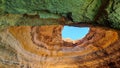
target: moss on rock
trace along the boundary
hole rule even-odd
[[[115,28],[120,28],[120,0],[110,0],[110,3],[108,9],[107,7],[108,16],[108,20],[113,24],[111,26]]]
[[[5,0],[0,0],[0,15],[4,14],[5,8]]]
[[[70,17],[74,20],[72,21],[78,22],[82,21],[83,22],[88,21],[92,21],[94,18],[95,14],[96,14],[98,9],[101,4],[101,0],[6,0],[6,10],[5,10],[6,12],[15,14],[15,13],[19,14],[30,13],[35,13],[41,11],[47,11],[51,13],[60,14],[58,15],[66,16],[70,13],[71,14]]]
[[[115,28],[120,29],[120,1],[118,0],[0,0],[0,26],[3,25],[9,25],[7,26],[14,25],[41,25],[45,24],[44,21],[40,21],[44,19],[43,18],[47,20],[48,19],[58,19],[64,16],[64,17],[69,19],[73,21],[74,23],[77,22],[85,22],[93,24],[97,22],[99,24],[105,25],[108,26]],[[38,18],[28,18],[24,17],[24,14],[33,15],[37,15],[39,16],[39,20]],[[47,25],[52,24],[56,23],[55,22],[53,23],[51,22]]]

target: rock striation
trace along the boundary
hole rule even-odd
[[[9,45],[11,48],[11,49],[15,50],[16,58],[19,59],[15,61],[18,62],[18,68],[41,68],[82,68],[119,68],[120,66],[120,46],[119,48],[120,42],[120,31],[104,27],[96,26],[89,26],[90,28],[90,30],[88,34],[82,39],[76,41],[75,43],[63,41],[61,35],[61,31],[63,27],[62,25],[53,25],[49,26],[33,26],[35,27],[27,26],[16,26],[10,27],[7,29],[1,32],[0,35],[3,44],[5,41],[6,45],[5,46]],[[11,65],[15,66],[14,64]],[[13,68],[15,68],[14,66]]]
[[[120,1],[118,0],[0,0],[0,68],[120,68],[120,16]],[[83,26],[82,27],[86,26],[90,27],[90,31],[89,32],[83,39],[78,39],[80,40],[73,41],[69,39],[66,40],[62,39],[61,34],[62,28],[63,30],[64,25],[74,26],[79,27]]]

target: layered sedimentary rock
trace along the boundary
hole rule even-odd
[[[33,26],[35,27],[27,26],[18,26],[10,27],[7,29],[1,32],[0,35],[3,44],[4,42],[8,45],[10,45],[10,47],[16,51],[17,56],[16,56],[18,60],[16,60],[18,68],[20,67],[21,68],[23,67],[28,68],[26,67],[35,68],[76,68],[107,68],[105,67],[112,68],[119,68],[120,60],[120,46],[119,48],[120,42],[120,31],[104,27],[94,26],[90,26],[90,30],[88,34],[82,39],[78,40],[74,43],[70,42],[65,42],[67,41],[62,40],[61,35],[61,31],[63,27],[62,25],[54,25],[50,26]],[[14,66],[14,64],[12,65]],[[14,68],[16,67],[12,67]]]
[[[116,30],[120,28],[120,1],[118,0],[0,0],[0,68],[120,68],[120,30]],[[70,40],[70,41],[63,40],[61,36],[61,31],[64,25],[79,26],[77,27],[81,26],[83,27],[84,25],[78,23],[86,23],[90,28],[90,30],[88,34],[82,39],[74,41],[74,42]],[[107,27],[98,26],[97,25],[101,24]],[[96,25],[96,26],[91,26],[91,25],[97,24]],[[90,25],[87,23],[92,24]],[[117,28],[115,29],[112,28]]]

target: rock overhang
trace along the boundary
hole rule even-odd
[[[55,68],[53,67],[54,63],[58,61],[60,63],[55,63],[56,67],[63,66],[63,68],[64,68],[64,65],[66,66],[65,67],[74,67],[79,68],[79,66],[83,67],[85,65],[88,67],[98,67],[104,65],[109,66],[109,63],[110,62],[116,62],[120,60],[115,58],[119,57],[119,44],[120,34],[119,30],[115,30],[110,28],[98,26],[95,26],[86,24],[78,25],[78,24],[75,26],[80,26],[84,27],[85,26],[90,27],[90,32],[82,39],[77,41],[76,43],[68,42],[63,41],[61,37],[61,31],[63,27],[63,25],[58,25],[40,26],[12,26],[0,33],[0,37],[3,39],[1,40],[5,42],[8,44],[14,49],[15,49],[20,56],[19,56],[20,58],[28,60],[23,62],[28,63],[28,61],[34,61],[30,63],[29,62],[30,66],[35,63],[37,67],[41,67],[38,65],[46,66],[46,65],[37,63],[37,65],[36,62],[45,62],[49,64],[51,64],[47,66]],[[46,57],[48,59],[40,59]],[[87,62],[88,63],[91,62],[88,66]],[[66,65],[65,62],[69,63]],[[85,62],[86,63],[81,63],[81,62]],[[98,58],[98,56],[100,57],[102,58]],[[57,59],[59,58],[60,60],[60,61]],[[101,63],[105,63],[107,64],[103,64]],[[60,58],[62,57],[62,59],[61,60]],[[82,57],[81,58],[81,59],[78,58]],[[109,57],[112,56],[111,58]],[[45,29],[46,28],[48,29]],[[102,60],[103,59],[105,60]]]
[[[15,49],[17,56],[18,54],[17,58],[19,58],[18,63],[19,64],[24,65],[35,68],[34,67],[38,68],[47,66],[44,62],[51,65],[47,65],[50,67],[54,68],[55,66],[58,67],[73,67],[78,68],[89,67],[87,68],[94,67],[119,67],[120,47],[120,42],[119,19],[119,4],[120,4],[119,0],[88,0],[90,1],[86,0],[85,1],[81,0],[71,0],[73,1],[66,0],[64,4],[62,0],[35,0],[37,1],[30,0],[30,3],[26,0],[20,0],[16,1],[10,0],[0,0],[1,1],[0,8],[0,23],[1,27],[7,26],[7,28],[3,28],[6,30],[0,31],[0,36],[1,40],[7,44],[9,44],[12,49]],[[90,32],[82,39],[77,41],[76,43],[66,42],[61,39],[61,31],[64,25],[74,26],[81,27],[86,27],[84,26],[90,27]],[[65,5],[67,5],[65,7],[61,8],[61,7]],[[68,8],[67,10],[67,7],[71,7],[70,6],[74,8]],[[40,2],[42,5],[38,6]],[[76,4],[77,1],[80,4]],[[69,1],[70,3],[67,2]],[[30,4],[29,6],[27,5]],[[75,9],[73,10],[70,9]],[[43,18],[40,17],[45,17]],[[94,20],[95,17],[95,22]],[[115,29],[112,28],[117,28]],[[60,62],[58,63],[55,62]]]
[[[52,1],[46,0],[37,0],[35,1],[31,0],[28,2],[23,0],[13,1],[5,0],[1,0],[0,13],[1,13],[0,18],[0,25],[2,26],[6,25],[10,26],[15,25],[47,25],[43,23],[39,23],[39,21],[41,21],[39,17],[41,17],[49,19],[58,19],[62,17],[64,17],[74,22],[74,23],[79,22],[81,23],[82,22],[94,24],[100,24],[105,25],[110,27],[119,29],[119,1],[109,0],[104,1],[102,0],[84,0],[86,1],[80,0],[70,0],[72,1],[66,0],[67,1],[59,0],[50,0]],[[59,24],[57,23],[46,23],[49,24]],[[31,21],[31,18],[35,18],[33,19]],[[29,23],[27,22],[31,22],[32,23]]]

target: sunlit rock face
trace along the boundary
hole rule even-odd
[[[61,32],[64,26],[60,25],[53,25],[49,26],[33,26],[35,27],[27,26],[18,26],[10,27],[7,29],[1,32],[0,35],[3,44],[5,42],[8,46],[9,44],[11,48],[15,50],[16,55],[17,54],[16,58],[19,60],[15,60],[18,62],[17,65],[18,68],[59,68],[115,68],[120,67],[120,41],[120,31],[109,28],[97,26],[90,26],[90,30],[88,34],[82,39],[76,41],[75,43],[71,42],[67,42],[63,40],[62,41]],[[14,66],[13,68],[15,68]]]

